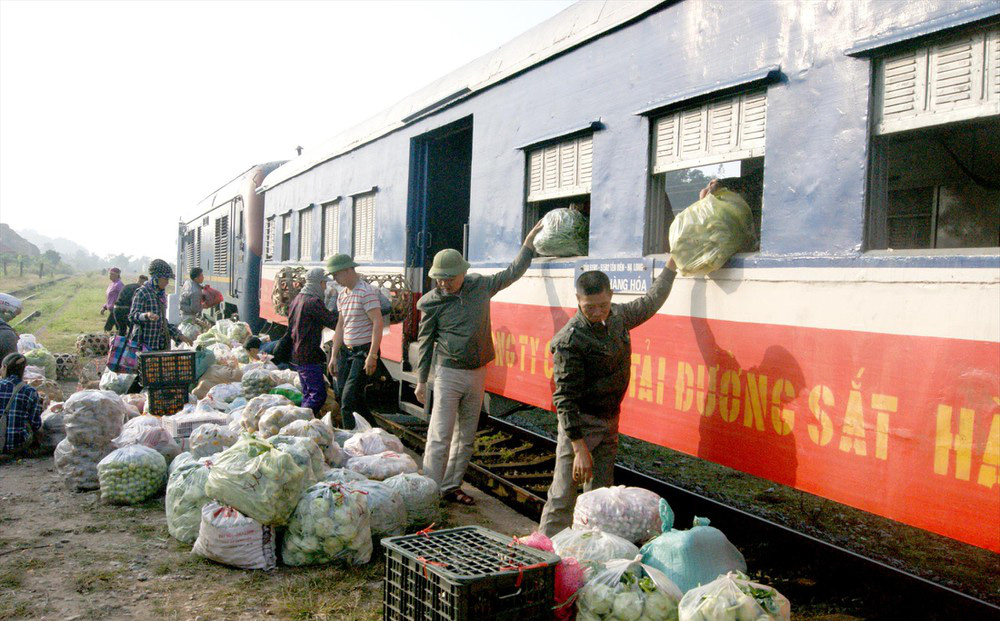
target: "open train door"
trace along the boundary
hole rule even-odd
[[[471,181],[473,124],[470,116],[411,139],[407,224],[406,279],[415,300],[433,286],[427,275],[435,254],[446,248],[458,249],[467,255]],[[416,363],[416,335],[419,318],[415,311],[404,325],[403,336],[403,367],[410,370]]]

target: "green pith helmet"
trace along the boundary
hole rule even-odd
[[[455,277],[465,273],[471,265],[465,260],[459,251],[452,249],[446,249],[438,252],[435,256],[428,276],[433,279],[447,279]]]
[[[353,261],[352,256],[345,254],[336,254],[329,257],[326,262],[327,272],[331,274],[331,275],[343,270],[359,266],[359,264]]]

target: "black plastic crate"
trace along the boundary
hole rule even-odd
[[[147,405],[150,414],[158,416],[164,416],[176,414],[188,403],[188,384],[177,384],[179,385],[155,386],[149,387]]]
[[[179,384],[189,385],[195,381],[195,351],[165,351],[163,352],[145,352],[139,354],[140,372],[143,387],[168,386]]]
[[[384,584],[383,619],[387,621],[517,621],[548,620],[552,618],[555,567],[561,559],[556,555],[515,543],[511,538],[478,526],[468,526],[419,534],[382,539],[386,570]]]

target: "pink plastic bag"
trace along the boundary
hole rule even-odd
[[[554,618],[560,621],[570,621],[575,618],[576,609],[574,605],[567,603],[584,584],[584,571],[575,558],[561,558],[560,564],[556,567],[554,593],[555,606],[553,612]],[[536,532],[526,537],[514,539],[520,544],[547,552],[553,552],[554,548],[551,540],[540,532]]]

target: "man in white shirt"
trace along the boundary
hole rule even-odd
[[[352,414],[356,412],[366,417],[370,416],[364,393],[370,377],[374,374],[377,366],[383,328],[380,299],[377,290],[361,278],[355,269],[358,265],[348,254],[336,254],[327,259],[327,270],[342,288],[337,299],[338,319],[334,336],[329,370],[337,379],[337,392],[341,407],[343,429],[353,428],[354,422]]]

